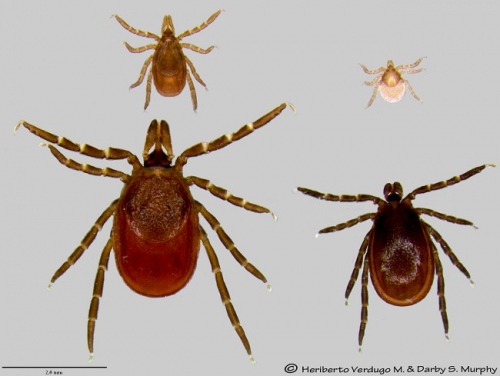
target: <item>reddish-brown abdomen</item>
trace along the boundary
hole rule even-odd
[[[377,292],[382,299],[391,304],[399,306],[405,306],[417,303],[426,296],[432,285],[434,273],[434,260],[429,237],[420,220],[418,214],[412,206],[403,202],[392,202],[381,208],[375,219],[369,250],[370,270],[371,279]]]
[[[178,41],[173,38],[171,38],[164,41],[160,41],[155,51],[152,64],[152,69],[155,86],[158,92],[163,96],[172,97],[181,93],[186,83],[187,71],[185,57],[182,51],[182,48]]]
[[[194,209],[193,199],[182,177],[172,168],[144,168],[134,175],[129,183],[124,187],[114,219],[113,238],[116,261],[119,272],[125,282],[131,289],[140,294],[153,297],[160,297],[173,294],[185,286],[191,277],[196,266],[200,242],[199,238],[198,217]]]

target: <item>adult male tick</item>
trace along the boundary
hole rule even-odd
[[[17,124],[15,130],[21,125],[49,143],[45,145],[60,163],[72,169],[93,175],[120,178],[125,184],[119,198],[115,200],[103,211],[80,244],[55,273],[51,280],[51,285],[77,261],[94,240],[97,234],[110,217],[114,216],[111,234],[101,254],[88,315],[88,349],[92,360],[94,349],[94,333],[100,299],[102,295],[105,275],[111,251],[113,249],[118,270],[125,283],[136,293],[150,297],[162,297],[174,294],[183,288],[189,281],[195,269],[201,241],[206,249],[219,292],[229,318],[250,358],[254,361],[248,340],[231,301],[216,254],[203,228],[199,223],[199,213],[205,219],[218,236],[220,240],[240,265],[270,288],[264,275],[243,256],[217,220],[203,205],[192,197],[190,187],[194,185],[208,191],[215,196],[236,206],[258,213],[270,213],[276,218],[270,210],[233,195],[225,189],[214,185],[208,180],[195,176],[184,176],[183,169],[189,158],[213,152],[239,140],[265,125],[281,113],[289,103],[283,103],[254,122],[247,124],[233,134],[226,134],[210,142],[201,142],[187,149],[173,162],[174,158],[169,128],[166,122],[153,120],[148,130],[143,151],[144,164],[140,163],[138,157],[127,150],[115,148],[100,149],[86,144],[79,144],[50,133],[24,121]],[[133,166],[131,175],[107,167],[101,168],[77,162],[64,156],[56,146],[94,158],[112,160],[125,159]]]
[[[213,14],[202,24],[190,30],[184,31],[176,37],[172,19],[170,15],[164,16],[161,30],[162,34],[161,37],[153,33],[136,29],[130,26],[121,18],[117,15],[113,15],[119,23],[127,30],[137,35],[153,39],[157,42],[140,47],[132,47],[126,41],[124,43],[127,49],[133,53],[140,53],[149,50],[154,50],[154,53],[146,59],[141,70],[138,80],[129,87],[132,88],[139,86],[143,81],[149,65],[152,65],[147,78],[146,91],[145,110],[148,106],[150,102],[152,80],[160,96],[172,97],[179,95],[183,90],[187,81],[191,94],[191,96],[194,112],[197,108],[197,98],[195,88],[189,70],[200,84],[205,87],[207,86],[200,77],[191,61],[183,52],[183,47],[201,54],[207,54],[212,51],[215,46],[211,46],[205,49],[189,43],[181,43],[182,39],[198,32],[204,29],[213,22],[220,15],[221,9]]]
[[[348,195],[336,195],[324,193],[301,187],[297,188],[302,193],[323,200],[345,202],[359,202],[370,201],[379,207],[376,212],[364,214],[348,221],[320,230],[319,234],[334,232],[348,228],[367,220],[373,220],[372,227],[362,242],[345,294],[346,302],[358,277],[361,267],[363,265],[361,298],[362,308],[358,342],[361,349],[368,317],[368,271],[376,292],[387,303],[398,306],[409,306],[417,303],[426,297],[432,285],[435,272],[438,280],[437,290],[441,315],[446,338],[448,338],[449,327],[446,308],[443,271],[436,247],[431,237],[438,243],[454,265],[470,280],[470,275],[441,235],[431,226],[420,218],[424,214],[456,224],[474,226],[470,221],[425,208],[413,208],[412,201],[417,195],[454,185],[479,173],[486,167],[496,165],[483,165],[444,181],[419,187],[403,198],[403,189],[399,182],[387,183],[384,188],[385,200],[368,194]]]
[[[414,98],[421,102],[422,102],[421,98],[415,93],[409,82],[402,77],[403,74],[414,74],[422,71],[425,69],[412,69],[418,66],[425,57],[422,57],[412,64],[406,65],[400,65],[395,68],[393,61],[389,60],[386,67],[381,67],[375,70],[370,70],[364,65],[360,64],[366,74],[377,74],[377,76],[371,81],[364,82],[365,85],[370,86],[375,85],[372,96],[367,104],[366,108],[370,107],[374,100],[378,91],[379,91],[383,99],[390,103],[394,103],[399,101],[403,98],[407,86]]]

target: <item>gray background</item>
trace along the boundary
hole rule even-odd
[[[147,126],[153,118],[169,120],[176,155],[198,141],[209,141],[252,121],[285,100],[298,108],[295,117],[289,109],[263,129],[225,149],[189,161],[184,172],[204,177],[240,196],[273,209],[280,220],[239,209],[193,187],[193,194],[216,216],[247,258],[265,273],[273,287],[272,294],[235,262],[213,233],[208,234],[218,255],[236,309],[249,338],[258,364],[251,365],[221,303],[205,251],[201,249],[197,270],[189,284],[176,295],[162,299],[151,299],[132,293],[119,276],[111,259],[96,329],[94,365],[109,367],[99,371],[64,370],[64,374],[280,375],[290,361],[301,366],[498,366],[498,336],[500,332],[498,294],[499,169],[489,169],[465,183],[419,197],[414,204],[473,220],[479,230],[427,219],[442,234],[477,282],[474,289],[441,251],[446,283],[451,342],[444,339],[435,286],[423,302],[403,309],[385,304],[370,286],[369,322],[361,355],[356,349],[360,310],[360,283],[356,284],[347,308],[343,296],[360,244],[370,225],[366,223],[336,234],[313,237],[318,230],[373,210],[372,204],[327,203],[292,192],[299,185],[339,194],[369,193],[381,196],[384,183],[399,180],[407,193],[418,186],[446,179],[483,163],[500,162],[498,150],[499,8],[495,1],[178,1],[32,1],[2,0],[0,7],[0,46],[2,53],[0,74],[1,232],[1,366],[87,366],[86,320],[98,258],[110,230],[109,222],[81,260],[47,292],[48,279],[78,244],[103,209],[121,193],[121,181],[96,177],[62,168],[34,136],[22,128],[14,137],[11,129],[21,118],[77,142],[103,147],[116,146],[141,154]],[[227,10],[209,28],[185,41],[205,47],[215,43],[220,48],[205,56],[186,51],[210,89],[207,93],[196,83],[200,107],[195,115],[187,89],[176,98],[164,98],[153,91],[150,108],[143,112],[145,85],[129,91],[128,86],[135,81],[147,54],[131,55],[120,42],[141,46],[150,41],[128,33],[110,16],[116,13],[137,28],[159,33],[163,15],[172,14],[177,34],[200,23],[219,8]],[[374,69],[392,59],[397,64],[411,63],[423,55],[425,72],[407,77],[425,103],[421,104],[407,94],[399,104],[388,104],[378,97],[370,109],[364,109],[373,91],[361,83],[368,79],[358,64]],[[93,161],[65,151],[74,160],[131,171],[125,162]],[[44,370],[18,371],[1,369],[2,375],[44,374]]]

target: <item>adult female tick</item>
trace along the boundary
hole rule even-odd
[[[372,227],[362,242],[345,294],[346,302],[358,277],[360,269],[363,265],[361,298],[362,308],[358,342],[361,349],[368,317],[368,271],[376,292],[387,303],[398,306],[408,306],[420,302],[428,293],[432,285],[435,272],[438,280],[437,289],[440,310],[446,338],[449,328],[446,308],[443,271],[436,247],[431,237],[438,243],[454,265],[470,280],[470,275],[441,235],[431,226],[420,218],[424,214],[456,224],[474,226],[470,221],[425,208],[413,208],[412,201],[417,195],[454,185],[477,174],[489,165],[483,165],[444,181],[419,187],[403,198],[403,189],[399,182],[387,183],[384,188],[385,200],[368,194],[348,195],[334,195],[300,187],[296,189],[302,193],[322,200],[344,202],[359,202],[370,201],[379,207],[376,212],[364,214],[348,221],[320,230],[319,234],[334,232],[348,228],[367,220],[373,220]]]
[[[183,288],[189,281],[195,269],[201,240],[207,252],[221,298],[231,322],[252,361],[254,361],[249,342],[237,316],[224,280],[216,254],[198,218],[200,214],[217,234],[220,240],[240,265],[267,285],[266,277],[243,256],[217,220],[203,205],[192,197],[190,187],[194,185],[208,191],[215,196],[232,204],[257,213],[273,213],[268,209],[233,195],[225,189],[214,185],[208,180],[195,176],[184,176],[183,169],[189,158],[213,152],[239,140],[265,125],[281,113],[289,103],[283,103],[254,122],[247,124],[233,134],[226,134],[210,142],[201,142],[187,149],[174,161],[169,128],[166,122],[153,120],[148,130],[143,151],[144,164],[140,163],[138,157],[127,150],[115,148],[99,149],[89,145],[76,143],[48,132],[24,121],[17,124],[16,129],[21,125],[49,143],[45,145],[60,163],[72,169],[93,175],[119,178],[125,183],[121,195],[104,210],[80,244],[55,273],[51,280],[51,285],[77,261],[91,244],[108,219],[114,217],[111,234],[101,254],[88,315],[88,349],[92,360],[94,349],[94,333],[100,299],[102,295],[105,275],[111,251],[113,249],[118,270],[125,283],[136,293],[150,297],[162,297],[174,294]],[[56,146],[97,159],[125,159],[133,166],[131,175],[107,167],[101,168],[79,163],[63,155]]]
[[[183,47],[198,53],[207,54],[212,51],[215,46],[211,46],[205,49],[189,43],[181,43],[182,39],[198,32],[204,29],[213,22],[220,15],[221,9],[213,14],[202,24],[190,30],[184,31],[176,37],[172,19],[170,15],[164,16],[161,30],[162,34],[161,37],[153,33],[136,29],[130,26],[121,18],[117,15],[113,15],[119,23],[127,30],[137,35],[153,39],[157,42],[140,47],[132,47],[125,41],[124,43],[127,49],[133,53],[140,53],[149,50],[154,50],[154,53],[146,59],[141,70],[138,80],[129,87],[132,88],[139,86],[143,81],[149,65],[152,65],[147,78],[146,91],[145,110],[148,106],[150,102],[152,80],[160,96],[172,97],[179,95],[183,90],[187,81],[191,94],[191,96],[194,112],[197,108],[197,98],[195,88],[189,70],[200,84],[206,88],[206,85],[198,74],[191,61],[183,52]]]

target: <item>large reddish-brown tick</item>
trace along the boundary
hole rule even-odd
[[[365,85],[370,86],[375,85],[372,96],[369,101],[366,107],[367,108],[372,104],[379,90],[382,98],[388,102],[393,103],[400,101],[403,97],[407,86],[414,98],[422,102],[421,98],[415,93],[408,81],[401,76],[404,74],[412,74],[421,72],[424,69],[412,69],[418,66],[425,57],[422,57],[412,64],[406,65],[400,65],[395,68],[393,61],[389,60],[386,67],[381,67],[375,70],[370,70],[365,66],[361,64],[361,66],[366,74],[377,74],[377,76],[371,81],[364,82]]]
[[[266,284],[266,277],[241,254],[216,218],[200,203],[192,198],[190,185],[195,185],[232,204],[253,212],[274,214],[267,208],[251,203],[200,177],[183,175],[183,167],[190,158],[209,153],[222,148],[264,126],[283,111],[289,103],[283,103],[254,122],[247,124],[233,134],[226,134],[208,143],[199,143],[185,150],[173,163],[173,153],[169,128],[166,122],[153,120],[148,130],[143,152],[144,164],[140,163],[138,157],[129,151],[115,148],[99,149],[86,144],[79,144],[55,135],[22,121],[16,127],[22,126],[48,142],[47,146],[55,158],[62,164],[72,169],[93,175],[120,178],[125,184],[121,195],[106,208],[76,249],[54,274],[51,280],[51,284],[79,259],[92,242],[107,220],[114,215],[114,222],[110,237],[102,252],[93,290],[88,319],[88,347],[92,360],[93,354],[94,330],[110,252],[114,249],[117,268],[125,283],[137,293],[151,297],[163,297],[176,293],[188,283],[195,269],[201,240],[207,252],[221,298],[230,320],[252,361],[253,359],[249,342],[236,314],[223,278],[217,257],[198,219],[199,213],[205,219],[234,258],[249,272]],[[64,156],[55,145],[88,156],[101,159],[125,159],[133,166],[131,175],[107,167],[101,168],[79,163]]]
[[[220,15],[221,9],[212,15],[202,24],[190,30],[184,31],[176,37],[172,19],[170,15],[164,16],[162,27],[162,33],[161,37],[153,33],[136,29],[130,26],[121,18],[117,15],[113,15],[119,23],[127,30],[137,35],[153,39],[157,42],[143,46],[135,48],[124,42],[127,49],[133,53],[140,53],[149,50],[154,50],[153,54],[147,58],[141,70],[138,80],[129,87],[132,88],[139,86],[143,81],[147,70],[150,64],[152,65],[147,78],[146,97],[144,109],[148,107],[150,101],[151,89],[151,84],[153,80],[158,93],[163,96],[170,97],[176,96],[182,92],[187,81],[190,89],[193,107],[196,112],[197,106],[197,100],[195,88],[188,67],[195,78],[202,86],[207,87],[189,59],[183,52],[183,47],[202,54],[207,54],[212,51],[215,46],[211,46],[206,49],[187,43],[181,43],[182,39],[188,36],[196,33],[204,29],[213,22]]]
[[[419,187],[403,198],[403,189],[399,182],[385,184],[384,190],[385,200],[368,194],[348,195],[335,195],[322,193],[306,188],[296,188],[302,193],[323,200],[345,202],[358,202],[371,201],[378,206],[377,212],[365,214],[343,223],[320,230],[319,234],[339,231],[367,220],[373,220],[372,228],[365,237],[359,250],[353,271],[345,293],[346,303],[363,265],[361,298],[362,304],[361,321],[358,340],[361,350],[368,314],[368,270],[375,289],[379,296],[387,303],[398,306],[408,306],[420,302],[428,293],[432,285],[435,272],[438,279],[437,290],[446,339],[448,331],[448,321],[445,300],[443,271],[436,247],[430,237],[438,243],[454,265],[470,280],[470,274],[457,258],[450,247],[436,230],[420,218],[423,213],[455,224],[474,226],[470,221],[424,208],[413,208],[412,201],[416,195],[443,188],[458,183],[479,173],[486,167],[495,165],[482,165],[445,181]]]

